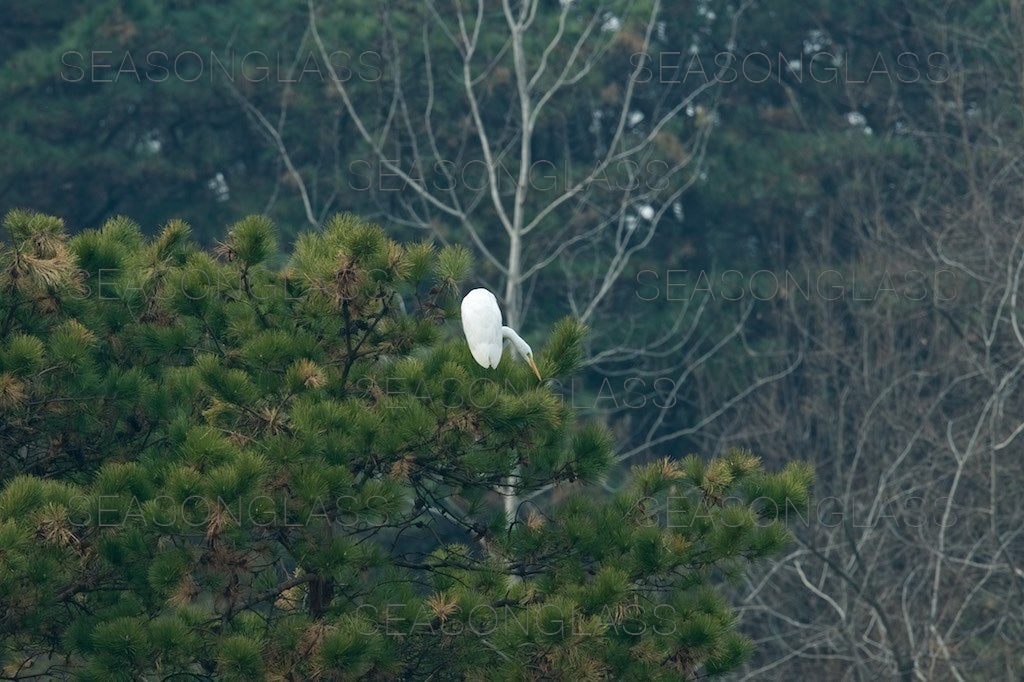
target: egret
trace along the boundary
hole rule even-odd
[[[532,348],[511,328],[502,324],[502,316],[496,297],[488,289],[478,288],[469,292],[464,298],[461,305],[462,326],[472,355],[478,364],[486,368],[496,368],[501,360],[504,340],[508,340],[515,352],[523,358],[540,381],[541,376],[533,358]]]

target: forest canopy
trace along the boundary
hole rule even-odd
[[[793,463],[771,475],[751,453],[737,449],[719,458],[668,458],[632,470],[629,483],[613,494],[594,491],[613,463],[614,441],[605,426],[584,419],[521,365],[506,361],[494,372],[478,367],[449,324],[472,261],[464,248],[396,243],[377,226],[351,215],[335,215],[320,233],[304,232],[280,269],[273,223],[261,215],[241,219],[212,253],[193,244],[186,223],[172,220],[151,240],[123,216],[69,238],[59,218],[12,210],[3,223],[13,242],[0,248],[0,290],[5,295],[0,331],[0,439],[5,453],[0,474],[0,592],[4,675],[106,680],[185,675],[193,679],[600,678],[670,679],[728,672],[742,664],[753,650],[718,584],[788,545],[787,514],[807,514],[812,476],[809,466]],[[537,361],[546,377],[568,376],[578,368],[585,329],[569,317],[555,326]],[[557,485],[561,500],[544,508],[527,503],[510,526],[493,493],[516,466],[518,495]]]

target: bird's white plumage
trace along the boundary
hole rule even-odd
[[[496,297],[489,291],[483,288],[478,288],[469,292],[464,298],[461,305],[462,326],[473,357],[482,366],[488,368],[496,368],[500,361],[503,347],[502,326],[502,315]]]

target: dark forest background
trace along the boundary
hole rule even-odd
[[[226,239],[224,226],[249,213],[265,213],[277,223],[285,253],[295,236],[346,210],[381,224],[392,239],[465,245],[474,255],[476,282],[498,293],[508,319],[536,348],[559,318],[571,314],[591,326],[582,370],[559,388],[579,413],[606,421],[615,431],[620,465],[750,446],[773,468],[798,457],[816,468],[815,504],[807,518],[790,519],[799,542],[782,558],[731,586],[743,629],[758,645],[754,659],[737,679],[881,679],[915,670],[916,679],[1018,679],[1024,669],[1024,479],[1023,345],[1017,298],[1024,261],[1022,236],[1024,156],[1024,5],[1018,0],[971,2],[696,2],[539,1],[525,26],[518,4],[412,1],[303,3],[100,0],[88,3],[0,3],[0,209],[27,208],[62,217],[72,233],[127,214],[152,234],[179,217],[207,247]]]

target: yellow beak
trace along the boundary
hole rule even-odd
[[[543,381],[541,375],[532,357],[527,357],[526,361],[533,371],[537,377],[539,381]]]

